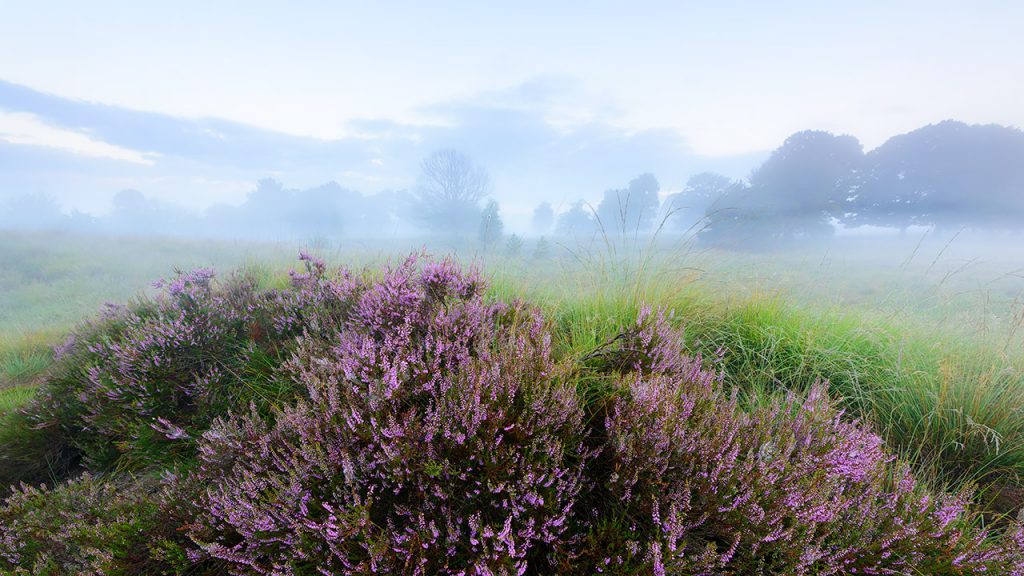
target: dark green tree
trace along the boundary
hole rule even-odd
[[[690,177],[682,191],[667,197],[664,203],[664,209],[665,215],[668,219],[667,224],[671,229],[684,232],[699,229],[707,211],[719,203],[725,193],[734,182],[726,176],[712,172],[703,172]]]
[[[958,229],[963,227],[1017,229],[1024,227],[1024,132],[1017,129],[994,125],[971,125],[949,120],[894,137],[866,155],[864,169],[856,175],[854,190],[842,220],[844,224],[855,226],[864,224],[904,229],[913,225],[934,226],[946,229]]]
[[[505,246],[505,255],[511,258],[516,258],[520,256],[523,248],[523,240],[516,234],[512,234],[508,239]]]

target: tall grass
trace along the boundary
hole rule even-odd
[[[484,264],[494,277],[490,295],[503,298],[521,297],[540,304],[558,328],[552,334],[559,351],[583,357],[632,320],[644,304],[675,310],[674,322],[683,327],[690,350],[715,358],[722,351],[721,369],[752,403],[788,390],[803,389],[824,378],[852,415],[870,421],[887,439],[939,482],[954,485],[977,482],[1000,511],[1018,503],[1024,469],[1021,410],[1024,405],[1024,278],[990,263],[919,250],[882,261],[844,252],[739,254],[697,248],[690,235],[649,237],[636,232],[615,236],[599,232],[588,238],[555,240],[555,256],[545,259],[490,257]],[[0,388],[18,386],[20,399],[49,363],[50,345],[60,341],[62,332],[108,299],[124,301],[173,268],[206,263],[225,269],[247,262],[265,286],[282,286],[285,247],[223,243],[211,246],[185,241],[94,239],[8,235],[1,257],[5,262],[0,308],[13,311],[0,324]],[[328,260],[365,264],[387,258],[384,250],[336,250],[324,254]]]
[[[969,329],[935,330],[928,315],[919,320],[863,307],[830,305],[824,299],[795,301],[780,290],[724,289],[720,277],[710,279],[696,267],[682,265],[672,258],[612,259],[583,261],[573,257],[581,266],[562,266],[555,275],[549,270],[498,269],[494,291],[502,297],[520,296],[541,304],[559,327],[555,334],[560,348],[581,357],[600,345],[614,327],[627,325],[645,303],[673,310],[691,351],[720,360],[726,379],[754,403],[825,380],[852,416],[871,422],[893,448],[911,460],[935,482],[952,488],[975,483],[982,488],[979,497],[996,511],[1008,511],[1020,505],[1024,457],[1024,354],[1020,349],[992,344],[1006,341],[990,333],[988,338],[965,336]]]

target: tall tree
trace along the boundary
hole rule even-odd
[[[944,121],[892,138],[866,155],[864,168],[855,180],[855,189],[842,222],[853,226],[866,224],[904,229],[913,224],[952,229],[963,227],[1021,229],[1024,225],[1024,132],[1017,129],[994,125],[970,125],[954,121]]]
[[[667,197],[664,203],[664,211],[670,227],[678,231],[687,231],[699,229],[700,225],[709,209],[717,204],[733,183],[728,177],[712,172],[703,172],[690,177],[682,191]]]
[[[537,242],[531,257],[532,260],[539,261],[547,260],[551,255],[551,249],[549,243],[543,235]]]
[[[607,190],[597,209],[597,216],[605,233],[612,234],[633,234],[646,232],[652,229],[660,204],[658,196],[660,186],[653,174],[645,173],[633,179],[626,189]]]
[[[505,245],[505,255],[512,258],[520,256],[523,246],[523,240],[516,234],[512,234],[508,239]]]
[[[549,232],[554,224],[555,218],[553,208],[549,202],[545,201],[537,205],[534,209],[531,224],[532,231],[539,235],[543,235]]]
[[[487,204],[481,216],[478,234],[478,239],[484,246],[489,247],[495,244],[503,236],[503,224],[500,218],[498,202],[490,200]]]
[[[751,175],[749,187],[731,187],[716,209],[721,215],[713,224],[717,231],[703,236],[729,238],[731,243],[743,238],[746,245],[759,248],[768,248],[834,235],[832,220],[843,215],[850,193],[851,175],[860,168],[864,156],[858,140],[851,136],[838,136],[822,131],[802,131],[791,136]]]
[[[585,206],[584,202],[581,200],[574,203],[569,209],[558,216],[556,227],[556,233],[563,236],[571,236],[588,235],[594,232],[595,228],[595,224],[590,212]]]
[[[474,162],[470,157],[454,149],[443,149],[435,152],[421,162],[421,173],[416,189],[417,210],[421,222],[432,232],[445,235],[468,235],[480,218],[480,202],[487,196],[489,188],[489,178],[485,169]]]
[[[29,229],[54,228],[60,225],[65,218],[57,201],[54,197],[40,193],[36,193],[10,198],[0,204],[0,228],[19,229]]]

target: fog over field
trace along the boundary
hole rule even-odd
[[[911,2],[832,9],[808,3],[777,11],[753,3],[715,7],[642,3],[634,7],[522,8],[515,10],[404,5],[384,14],[358,5],[311,11],[270,8],[250,12],[229,3],[215,9],[149,10],[114,4],[89,8],[65,5],[50,11],[15,6],[4,17],[0,77],[0,225],[6,228],[71,228],[89,232],[287,239],[396,238],[438,235],[424,215],[424,161],[440,150],[454,150],[488,176],[479,194],[450,209],[464,229],[443,232],[469,240],[488,201],[495,200],[504,231],[522,236],[591,232],[581,215],[623,218],[619,227],[646,234],[671,212],[670,232],[708,230],[705,238],[740,235],[761,246],[765,237],[842,236],[934,229],[946,238],[960,229],[1018,233],[1024,219],[1021,81],[1013,71],[1023,47],[1011,24],[1020,8],[993,1],[972,6],[942,1],[920,11]],[[538,209],[556,214],[551,223],[533,217]],[[727,231],[737,218],[745,223],[740,231]]]
[[[1005,0],[727,1],[414,2],[41,0],[0,6],[0,574],[267,575],[631,576],[908,574],[1024,576],[1024,33],[1024,3]]]
[[[57,3],[49,10],[11,6],[0,25],[0,229],[6,240],[0,251],[0,310],[9,328],[62,327],[106,300],[123,301],[172,269],[212,264],[223,271],[251,261],[272,261],[285,270],[299,248],[312,248],[339,261],[398,256],[420,248],[511,270],[633,269],[646,259],[732,293],[784,292],[792,303],[891,311],[908,304],[921,324],[941,316],[975,333],[996,324],[1015,335],[1024,305],[1024,113],[1019,105],[1024,79],[1015,74],[1024,44],[1013,23],[1022,8],[1004,3],[868,3],[854,9],[799,2],[777,9],[750,2],[714,6],[645,2],[628,7],[522,5],[515,9],[401,3],[386,10],[353,5],[301,9],[190,4],[174,10],[110,3],[89,7]]]

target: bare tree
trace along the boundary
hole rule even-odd
[[[421,219],[432,232],[446,234],[458,234],[473,230],[480,221],[480,201],[488,195],[489,179],[487,172],[466,155],[454,149],[443,149],[435,152],[421,162],[421,174],[416,191],[417,202]]]

